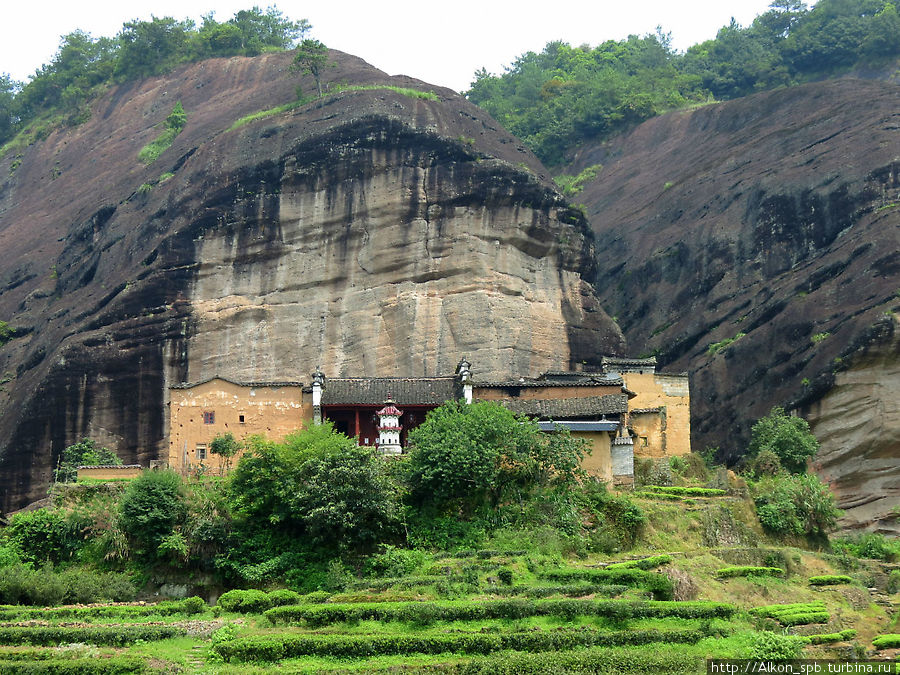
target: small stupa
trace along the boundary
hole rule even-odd
[[[394,406],[394,402],[388,394],[385,406],[376,413],[379,419],[377,428],[379,435],[377,444],[380,452],[385,455],[398,455],[402,453],[402,449],[400,441],[400,434],[403,428],[399,422],[403,412]]]

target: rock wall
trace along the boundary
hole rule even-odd
[[[450,373],[463,354],[475,363],[479,376],[502,377],[591,364],[603,353],[621,353],[623,335],[601,308],[589,282],[595,278],[593,236],[582,214],[563,201],[537,160],[484,113],[454,93],[403,77],[391,78],[349,55],[331,52],[333,81],[396,87],[334,93],[283,114],[235,125],[241,117],[291,100],[298,81],[289,71],[290,54],[214,60],[186,66],[169,76],[121,85],[93,103],[91,119],[79,127],[54,130],[47,138],[0,159],[0,318],[16,328],[16,337],[0,351],[0,507],[7,511],[44,496],[60,452],[85,435],[114,448],[126,464],[164,458],[168,433],[167,395],[170,384],[218,375],[240,380],[307,380],[317,364],[333,375],[422,375]],[[138,150],[154,137],[176,101],[182,101],[189,122],[170,148],[148,167],[137,161]],[[433,92],[429,98],[406,96],[397,86]]]
[[[850,528],[873,527],[878,531],[894,535],[900,534],[900,477],[896,474],[900,452],[900,324],[896,315],[884,318],[872,341],[848,359],[848,366],[834,374],[833,384],[822,398],[800,409],[821,444],[813,464],[820,476],[829,483],[837,496],[839,507],[846,510],[841,525]]]

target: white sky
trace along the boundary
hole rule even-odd
[[[594,46],[607,39],[621,39],[631,34],[654,32],[657,24],[672,35],[674,48],[681,50],[711,37],[733,17],[742,25],[748,25],[756,15],[766,11],[771,0],[643,0],[636,4],[620,0],[579,0],[534,2],[530,0],[447,0],[441,3],[424,0],[319,0],[313,3],[285,0],[169,0],[48,0],[42,1],[0,0],[0,70],[23,82],[56,53],[60,36],[80,28],[95,37],[116,35],[125,20],[172,16],[177,19],[192,18],[199,24],[202,15],[214,9],[219,22],[229,19],[239,9],[275,4],[288,18],[307,18],[313,26],[312,36],[332,47],[358,56],[391,75],[404,74],[460,91],[469,88],[474,72],[482,67],[498,74],[519,55],[528,51],[540,51],[551,39]]]

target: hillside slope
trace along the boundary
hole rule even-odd
[[[481,376],[508,376],[566,367],[623,349],[622,333],[600,308],[589,284],[595,274],[591,234],[582,215],[559,196],[537,159],[484,113],[455,93],[403,77],[390,78],[357,58],[332,51],[328,80],[359,85],[385,84],[436,92],[429,99],[390,89],[342,91],[284,113],[230,128],[241,117],[292,101],[298,81],[308,93],[314,84],[289,72],[290,53],[211,60],[186,66],[166,76],[117,86],[94,103],[90,120],[76,128],[56,130],[30,146],[10,149],[0,161],[0,315],[19,336],[0,350],[0,373],[6,373],[0,404],[0,508],[9,509],[44,495],[57,456],[67,444],[87,435],[115,449],[126,462],[156,460],[167,437],[167,385],[219,376],[245,381],[305,380],[318,364],[328,375],[428,375],[449,373],[465,354]],[[178,100],[187,112],[187,126],[156,162],[144,166],[137,153],[156,136]]]
[[[850,525],[864,525],[877,518],[886,530],[898,529],[893,508],[900,498],[900,415],[897,398],[897,310],[900,303],[900,88],[895,83],[843,79],[779,90],[652,119],[608,144],[584,147],[566,174],[600,163],[605,166],[575,199],[584,203],[598,238],[599,294],[603,306],[617,318],[633,350],[657,353],[663,364],[692,372],[693,447],[719,446],[732,461],[743,452],[751,423],[775,405],[795,406],[808,416],[823,445],[817,461],[839,495]]]

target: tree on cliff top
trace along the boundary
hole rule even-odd
[[[298,70],[303,74],[311,74],[314,78],[316,83],[318,99],[322,97],[322,92],[321,79],[322,71],[326,66],[328,58],[328,48],[320,41],[313,39],[304,39],[296,49],[292,69]]]

